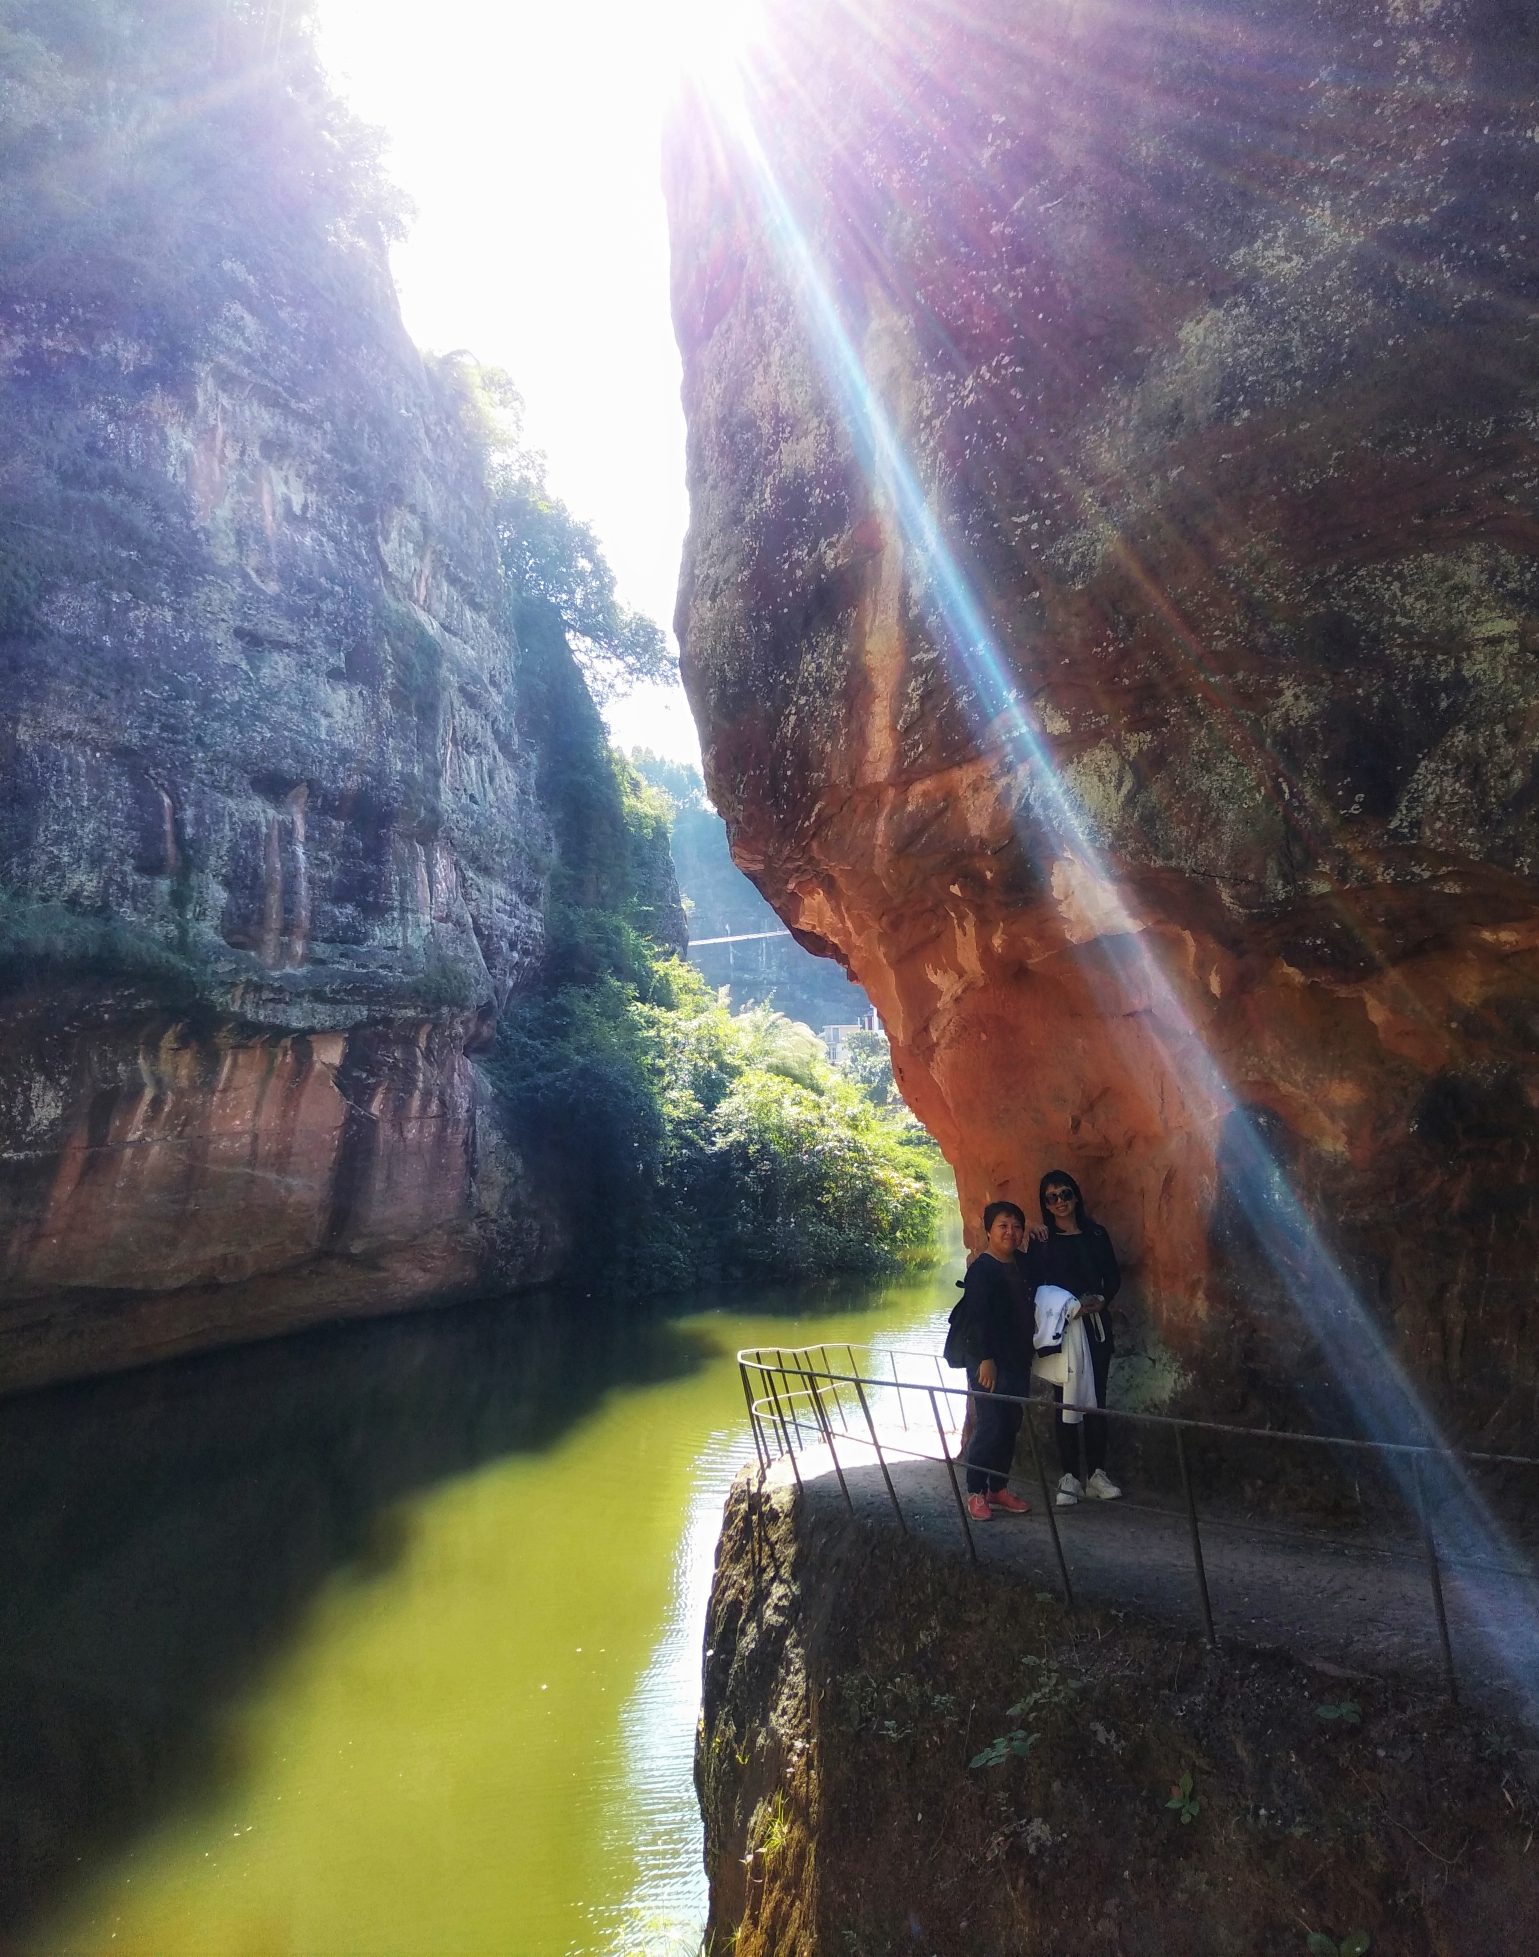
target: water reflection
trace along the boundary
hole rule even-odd
[[[11,1927],[66,1874],[173,1801],[210,1798],[242,1770],[210,1713],[260,1672],[330,1575],[345,1568],[359,1581],[385,1574],[404,1549],[403,1496],[511,1453],[546,1448],[610,1388],[681,1376],[703,1363],[699,1337],[667,1323],[632,1324],[613,1311],[580,1326],[555,1302],[521,1303],[516,1311],[493,1308],[346,1328],[9,1401],[0,1417],[0,1554],[7,1580],[0,1604],[0,1843],[0,1921]]]
[[[255,1952],[683,1949],[703,1903],[690,1772],[701,1623],[721,1494],[748,1447],[734,1349],[765,1337],[867,1336],[932,1318],[951,1287],[939,1271],[910,1286],[801,1288],[734,1299],[735,1311],[647,1321],[535,1300],[341,1329],[8,1402],[0,1413],[0,1893],[0,1940],[35,1951]]]

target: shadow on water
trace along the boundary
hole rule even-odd
[[[403,1497],[505,1455],[548,1448],[610,1390],[682,1378],[706,1362],[708,1342],[686,1328],[552,1295],[346,1326],[0,1402],[0,1945],[129,1838],[180,1804],[209,1797],[241,1770],[220,1714],[281,1650],[324,1581],[343,1568],[365,1575],[390,1567],[402,1545],[391,1510]]]

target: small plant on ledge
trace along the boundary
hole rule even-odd
[[[1164,1803],[1168,1809],[1177,1810],[1182,1824],[1189,1824],[1200,1814],[1203,1804],[1201,1798],[1194,1795],[1192,1774],[1188,1771],[1182,1774],[1178,1782],[1172,1783],[1171,1798]]]
[[[1011,1757],[1026,1758],[1039,1735],[1016,1729],[998,1737],[969,1761],[970,1770],[978,1770],[999,1766]]]

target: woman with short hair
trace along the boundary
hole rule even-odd
[[[1039,1200],[1048,1235],[1031,1243],[1024,1257],[1033,1298],[1041,1287],[1056,1287],[1073,1299],[1066,1317],[1080,1321],[1088,1344],[1096,1407],[1105,1407],[1108,1375],[1115,1346],[1108,1307],[1120,1289],[1121,1274],[1108,1232],[1086,1214],[1080,1187],[1069,1173],[1056,1169],[1041,1177]],[[1122,1491],[1105,1472],[1108,1423],[1101,1414],[1085,1413],[1081,1421],[1068,1418],[1062,1409],[1068,1368],[1063,1351],[1065,1324],[1057,1324],[1058,1339],[1044,1338],[1040,1318],[1031,1373],[1047,1382],[1059,1404],[1056,1428],[1062,1474],[1054,1504],[1060,1507],[1074,1506],[1083,1496],[1104,1500],[1118,1499]],[[1085,1478],[1081,1481],[1079,1432],[1083,1434]]]
[[[948,1362],[966,1364],[973,1422],[965,1453],[968,1514],[978,1522],[988,1521],[994,1513],[1025,1514],[1030,1505],[1009,1490],[1008,1479],[1023,1411],[1019,1403],[1030,1393],[1031,1290],[1020,1248],[1026,1233],[1025,1213],[1011,1201],[988,1203],[983,1213],[985,1248],[970,1264],[963,1282],[963,1295],[952,1313],[946,1351]]]

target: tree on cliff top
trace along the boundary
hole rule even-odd
[[[675,760],[646,748],[634,745],[628,757],[630,765],[645,782],[668,798],[676,814],[706,808],[708,804],[700,771],[689,763]]]
[[[671,678],[678,665],[658,624],[618,602],[615,579],[592,527],[575,516],[547,485],[545,456],[523,440],[523,400],[505,371],[480,365],[465,353],[453,353],[437,364],[459,391],[464,421],[483,449],[501,565],[515,598],[514,628],[521,631],[532,611],[558,620],[589,687],[599,702],[634,684]]]

